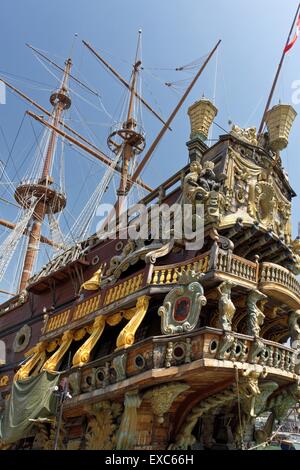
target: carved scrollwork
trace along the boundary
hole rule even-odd
[[[154,415],[158,417],[158,423],[161,424],[164,422],[164,414],[170,410],[172,404],[177,397],[182,393],[190,388],[190,386],[186,384],[177,382],[167,384],[155,387],[149,390],[144,394],[143,399],[149,399],[151,403],[152,410]]]
[[[202,285],[198,282],[201,277],[193,272],[184,273],[179,277],[178,282],[179,286],[172,289],[166,296],[163,305],[158,310],[158,315],[161,316],[161,330],[163,334],[174,334],[191,331],[196,327],[202,307],[206,304],[206,299],[204,295],[204,291]]]
[[[85,435],[85,448],[88,450],[111,450],[116,448],[116,433],[118,429],[118,422],[122,412],[122,405],[118,403],[113,403],[109,401],[105,401],[86,407],[88,422],[87,429]]]

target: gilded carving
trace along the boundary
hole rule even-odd
[[[298,236],[296,239],[292,241],[291,246],[293,253],[294,260],[294,264],[291,267],[292,270],[294,274],[299,275],[300,273],[300,239]]]
[[[2,375],[0,378],[0,387],[2,387],[6,386],[9,382],[9,377],[6,375]]]
[[[190,386],[186,384],[177,382],[167,384],[155,387],[145,393],[143,399],[149,399],[151,403],[152,410],[154,414],[158,419],[158,423],[161,424],[164,422],[164,414],[169,411],[175,399],[182,393],[190,388]]]
[[[261,309],[258,308],[257,303],[259,301],[267,298],[267,296],[257,290],[253,290],[248,296],[247,301],[247,326],[248,330],[247,333],[252,336],[256,336],[259,337],[260,333],[260,329],[264,322],[265,316]]]
[[[134,310],[134,314],[131,319],[126,325],[120,333],[117,339],[116,344],[117,348],[126,348],[130,346],[134,343],[135,333],[145,316],[148,308],[150,297],[146,296],[143,296],[138,298],[135,309]]]
[[[236,285],[228,281],[226,281],[219,285],[217,289],[220,295],[218,306],[218,323],[217,327],[227,331],[231,331],[232,327],[232,322],[236,309],[231,299],[231,289]]]
[[[118,422],[122,412],[122,407],[119,403],[107,401],[103,401],[96,404],[86,407],[88,423],[85,435],[85,448],[88,450],[111,450],[116,448],[116,434],[118,426]]]
[[[27,378],[30,374],[33,369],[39,364],[43,363],[46,357],[46,352],[45,352],[47,345],[46,343],[40,342],[38,344],[29,351],[27,351],[27,353],[28,357],[31,353],[32,355],[26,363],[22,365],[15,375],[14,380],[21,380]]]
[[[178,279],[178,286],[174,287],[166,296],[163,304],[158,310],[158,315],[161,316],[161,330],[163,334],[170,334],[186,332],[193,330],[196,326],[199,318],[202,306],[206,305],[206,300],[203,288],[199,282],[202,276],[192,271],[182,273]]]
[[[95,346],[102,334],[104,330],[105,324],[105,318],[102,316],[98,316],[94,321],[91,333],[88,339],[84,343],[76,352],[73,358],[73,366],[80,367],[89,362],[92,350]]]
[[[253,127],[244,129],[236,125],[233,125],[230,133],[240,139],[252,145],[258,145],[257,137],[256,128]]]
[[[74,332],[68,331],[67,331],[63,334],[62,338],[61,343],[59,347],[50,357],[44,364],[42,368],[42,370],[46,370],[52,372],[52,371],[56,371],[63,357],[69,348],[74,338]]]
[[[245,412],[249,417],[256,417],[255,411],[255,407],[256,397],[260,395],[261,392],[258,383],[260,377],[266,377],[267,374],[264,370],[263,372],[249,369],[242,372],[242,376],[239,379],[239,390],[243,397],[242,405]]]
[[[219,343],[219,344],[216,356],[217,358],[223,360],[227,354],[228,357],[230,354],[230,350],[232,347],[235,341],[235,337],[229,332],[225,331]]]
[[[124,411],[122,417],[121,423],[117,433],[116,440],[116,450],[131,450],[135,446],[137,437],[137,411],[141,404],[142,400],[137,390],[133,390],[126,393],[124,403]]]
[[[56,423],[55,419],[47,420],[39,422],[36,419],[35,426],[36,430],[34,439],[32,449],[41,450],[53,450],[55,443],[57,429],[56,427]],[[63,423],[60,427],[60,430],[58,438],[57,447],[58,450],[64,450],[65,446],[64,443],[64,439],[66,432]]]
[[[202,168],[198,161],[193,161],[190,165],[190,171],[185,177],[183,183],[183,203],[194,203],[199,192],[203,194],[198,185],[198,179],[200,175]]]
[[[91,278],[86,281],[81,285],[81,289],[88,290],[93,290],[91,291],[97,290],[100,288],[101,282],[105,271],[106,263],[102,263],[99,268],[93,275]]]

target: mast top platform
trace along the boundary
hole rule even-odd
[[[114,153],[118,153],[119,150],[123,143],[129,144],[133,151],[134,155],[140,154],[144,150],[146,142],[145,139],[145,134],[144,130],[141,126],[137,125],[137,123],[132,117],[124,122],[115,124],[111,129],[111,131],[107,139],[107,145]]]
[[[57,213],[63,210],[66,205],[66,195],[59,190],[53,183],[52,179],[49,176],[45,179],[41,179],[36,182],[24,182],[19,185],[16,189],[14,196],[17,203],[25,209],[27,209],[32,205],[33,197],[41,201],[44,205],[44,209],[45,213]]]

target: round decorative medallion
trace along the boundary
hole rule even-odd
[[[24,325],[17,333],[14,340],[13,345],[13,350],[15,353],[23,351],[28,346],[31,336],[31,327],[28,325]]]

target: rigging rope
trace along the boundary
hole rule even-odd
[[[39,200],[35,200],[32,204],[30,208],[25,210],[20,211],[19,218],[15,228],[11,231],[5,241],[1,244],[0,249],[0,281],[1,281],[16,248],[34,212],[36,206]]]
[[[96,188],[94,192],[81,212],[77,218],[75,222],[71,228],[72,237],[74,237],[76,241],[82,240],[87,234],[91,224],[92,218],[95,214],[98,208],[98,206],[106,190],[110,183],[114,173],[115,168],[119,161],[121,157],[123,150],[123,146],[121,146],[115,158],[107,169],[102,179]],[[70,244],[70,237],[67,237],[66,242]]]

